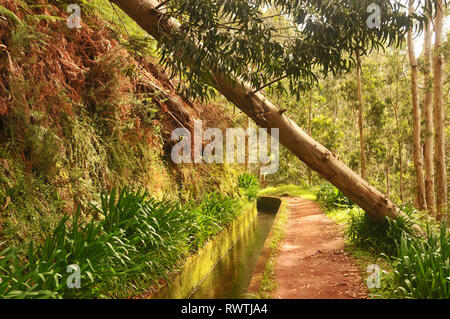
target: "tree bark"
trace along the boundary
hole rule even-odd
[[[250,86],[237,79],[234,81],[225,75],[210,70],[213,86],[235,105],[256,122],[260,127],[279,128],[280,142],[289,150],[312,169],[334,185],[376,220],[381,221],[387,217],[395,218],[402,214],[394,203],[344,164],[338,160],[337,156],[315,141],[260,93],[249,94],[253,91]],[[111,0],[116,4],[145,30],[151,34],[156,40],[160,40],[163,35],[168,36],[173,32],[179,30],[179,23],[173,19],[167,19],[163,13],[154,8],[159,4],[154,0]]]
[[[407,36],[408,51],[411,69],[411,87],[413,110],[413,119],[414,123],[413,134],[413,157],[417,183],[418,208],[421,210],[426,210],[425,189],[425,183],[422,158],[420,132],[421,134],[420,112],[418,100],[418,86],[417,82],[418,76],[418,67],[415,55],[412,32],[414,32],[410,29]],[[414,14],[414,0],[409,0],[409,13]]]
[[[391,150],[391,144],[389,143],[391,135],[390,137],[389,135],[389,140],[387,146],[387,153],[385,163],[386,184],[386,190],[385,192],[387,197],[389,197],[390,193],[390,168]]]
[[[424,74],[424,106],[425,128],[424,157],[425,179],[425,191],[427,208],[430,215],[435,217],[434,181],[433,148],[433,118],[432,95],[432,82],[430,78],[431,70],[431,39],[432,35],[431,26],[432,22],[428,13],[426,13],[428,23],[425,27],[424,38],[424,49],[423,47],[425,65]]]
[[[400,199],[402,203],[404,202],[403,187],[403,145],[400,137],[399,137],[397,142],[398,146],[399,168],[399,187]],[[396,92],[395,103],[393,107],[394,111],[396,125],[397,131],[400,135],[400,128],[398,112],[399,92],[399,80],[397,76],[396,81]]]
[[[365,147],[364,139],[363,124],[363,99],[362,95],[361,72],[361,63],[359,55],[357,57],[356,75],[357,87],[358,111],[358,126],[359,130],[360,148],[360,173],[362,178],[365,179],[366,177],[366,170]]]
[[[437,0],[436,3],[437,7],[437,11],[434,25],[435,29],[435,39],[433,63],[433,70],[434,106],[433,111],[434,115],[435,135],[435,155],[434,159],[435,169],[436,195],[436,215],[438,220],[442,219],[445,215],[447,210],[447,183],[446,176],[445,153],[444,119],[445,121],[443,106],[443,93],[442,89],[443,85],[442,70],[443,57],[440,51],[443,41],[443,21],[444,9],[443,0]]]
[[[311,126],[312,114],[312,86],[309,93],[308,112],[308,128],[307,132],[309,136],[312,136]],[[309,167],[307,171],[308,173],[308,185],[311,186],[312,182],[312,175],[311,170]]]

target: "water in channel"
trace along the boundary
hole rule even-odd
[[[202,282],[189,298],[194,299],[237,299],[242,298],[246,291],[252,277],[254,269],[256,265],[266,239],[272,226],[276,212],[270,211],[258,210],[256,221],[249,226],[245,232],[235,244],[231,247],[229,251],[217,264],[211,272]]]

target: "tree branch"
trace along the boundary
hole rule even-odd
[[[253,95],[259,91],[279,81],[287,77],[288,77],[288,75],[284,75],[270,82],[265,84],[257,89],[248,93],[249,96]]]
[[[170,2],[170,0],[166,0],[162,2],[155,7],[155,10],[157,10],[169,2]]]

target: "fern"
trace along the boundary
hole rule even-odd
[[[65,19],[57,16],[48,15],[38,14],[34,14],[32,15],[28,15],[27,18],[31,20],[35,20],[38,21],[43,20],[47,20],[53,22],[61,21],[65,21]]]
[[[0,15],[1,15],[12,21],[15,26],[20,25],[22,25],[22,21],[11,11],[1,5],[0,6]]]

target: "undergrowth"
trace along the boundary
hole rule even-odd
[[[338,189],[329,183],[325,183],[320,186],[320,188],[317,192],[317,200],[328,209],[333,208],[350,208],[356,205],[349,199]]]
[[[31,243],[18,247],[11,246],[0,252],[0,298],[89,298],[126,297],[148,291],[150,285],[157,286],[160,279],[167,279],[187,254],[196,250],[238,215],[241,204],[236,200],[211,193],[198,207],[193,203],[183,204],[172,201],[152,199],[145,191],[135,191],[125,188],[119,192],[115,190],[101,194],[101,207],[92,207],[97,218],[86,219],[86,213],[79,210],[71,216],[65,215],[56,227],[45,239],[43,243]],[[69,288],[67,284],[71,272],[68,272],[68,265],[78,265],[81,276],[81,288]]]
[[[1,73],[0,80],[0,249],[10,246],[19,246],[31,241],[39,243],[55,228],[64,213],[71,215],[79,208],[86,216],[90,216],[89,203],[100,203],[99,193],[102,189],[121,188],[127,186],[146,189],[157,200],[180,200],[184,205],[195,198],[197,205],[205,199],[205,195],[214,191],[233,197],[240,195],[236,177],[244,170],[238,165],[184,165],[174,166],[170,158],[171,131],[181,125],[190,127],[193,113],[213,127],[229,127],[233,117],[218,103],[212,107],[185,100],[175,92],[167,75],[158,68],[154,54],[155,44],[137,24],[119,10],[114,10],[109,2],[98,0],[93,1],[77,0],[82,10],[82,29],[69,29],[66,24],[67,6],[73,2],[56,0],[35,2],[22,0],[3,0],[0,9],[2,28],[0,46],[5,48],[0,56]],[[176,105],[167,102],[168,98],[179,101]]]
[[[411,237],[415,237],[416,235],[414,230],[412,227],[414,223],[409,217],[399,216],[396,220],[386,219],[382,222],[376,222],[368,215],[364,213],[351,214],[351,213],[347,222],[347,227],[344,233],[347,239],[354,244],[376,254],[384,253],[388,255],[395,255],[396,251],[396,246],[404,233]]]
[[[288,184],[286,185],[270,186],[260,190],[258,194],[261,196],[268,195],[281,196],[285,196],[300,197],[309,199],[314,200],[316,199],[316,195],[314,189],[310,189],[306,187],[292,184]]]
[[[247,173],[242,173],[238,178],[238,186],[243,189],[248,200],[253,200],[257,198],[258,196],[259,187],[259,183],[258,179],[256,175]]]
[[[337,191],[327,185],[322,187],[318,198],[327,209],[327,214],[338,223],[345,225],[346,247],[358,261],[363,277],[367,276],[367,266],[373,264],[377,264],[384,269],[381,275],[381,287],[369,289],[373,298],[389,298],[448,299],[450,295],[450,234],[445,222],[439,224],[426,214],[407,206],[400,207],[405,214],[394,220],[388,219],[382,222],[376,222],[362,210],[341,197]],[[419,234],[413,226],[418,224],[427,234]]]
[[[396,257],[389,259],[394,271],[389,276],[391,290],[393,296],[403,298],[428,299],[450,299],[450,232],[446,225],[443,221],[440,226],[439,232],[435,233],[428,228],[426,238],[420,240],[409,236],[404,231],[397,245]]]

